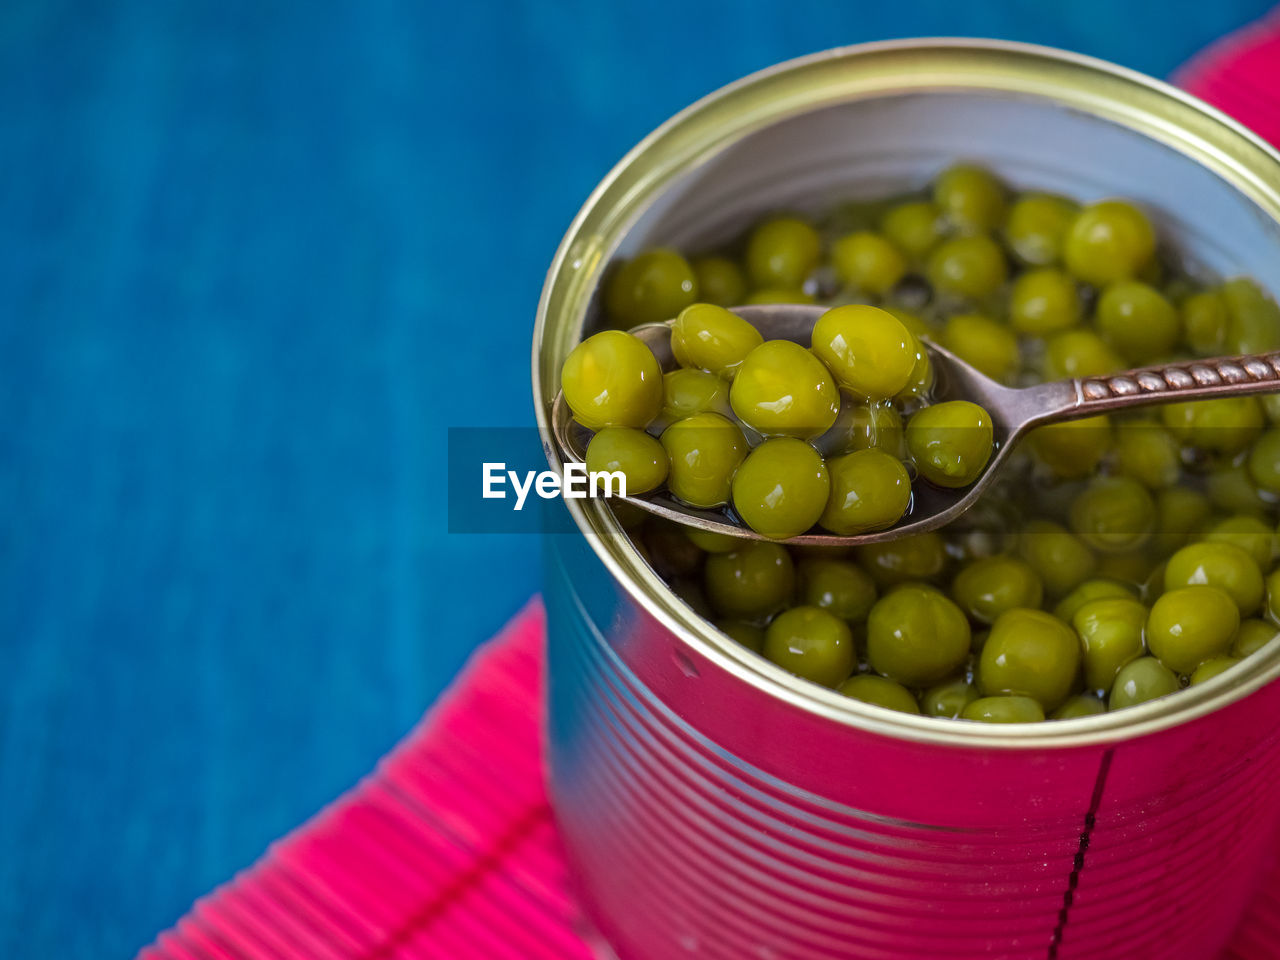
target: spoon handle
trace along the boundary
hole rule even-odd
[[[1145,367],[1105,376],[1080,378],[1062,383],[1074,386],[1075,400],[1065,404],[1059,415],[1074,418],[1141,406],[1243,395],[1280,392],[1280,351],[1262,354],[1215,358]]]

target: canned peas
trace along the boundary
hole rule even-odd
[[[978,477],[991,453],[991,421],[974,403],[930,403],[931,374],[921,340],[935,340],[995,378],[1016,386],[1062,377],[1102,375],[1133,365],[1280,348],[1280,308],[1248,277],[1219,280],[1179,263],[1139,206],[1116,198],[1084,205],[1045,193],[1015,193],[984,169],[964,164],[943,171],[922,194],[834,210],[817,221],[786,213],[766,219],[733,244],[697,257],[669,249],[649,250],[610,271],[605,282],[606,328],[584,341],[567,360],[561,384],[577,420],[594,431],[587,459],[627,473],[629,493],[665,487],[678,501],[717,510],[767,536],[782,540],[816,528],[843,535],[887,529],[909,512],[913,483],[964,486]],[[1036,430],[980,505],[940,532],[854,548],[811,548],[707,536],[647,516],[628,531],[660,573],[674,548],[682,566],[670,585],[731,635],[792,673],[885,709],[979,722],[1016,723],[1087,716],[1140,704],[1225,674],[1280,633],[1280,577],[1276,547],[1280,461],[1280,398],[1239,397],[1171,406],[1124,417],[1100,417]],[[726,307],[753,302],[817,302],[828,306],[807,345],[766,339]],[[622,329],[669,320],[676,369],[662,371],[645,344]]]

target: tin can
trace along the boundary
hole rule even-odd
[[[1226,676],[1114,715],[1015,727],[945,722],[875,709],[791,677],[712,629],[660,582],[599,500],[568,504],[581,534],[546,537],[550,786],[563,837],[591,920],[621,960],[666,960],[686,956],[743,960],[910,960],[914,958],[1212,958],[1222,948],[1259,880],[1280,820],[1280,639]],[[1088,199],[1118,194],[1142,202],[1191,258],[1222,274],[1246,273],[1280,291],[1280,155],[1226,117],[1171,87],[1105,63],[1044,48],[984,41],[937,40],[875,44],[820,53],[756,74],[700,101],[645,138],[605,179],[576,218],[551,267],[536,321],[533,375],[537,415],[549,459],[560,467],[547,424],[563,359],[594,321],[600,277],[607,261],[656,244],[699,250],[736,234],[766,210],[829,208],[834,202],[911,190],[957,158],[983,163],[1011,183]]]

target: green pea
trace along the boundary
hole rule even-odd
[[[972,484],[981,474],[993,452],[993,426],[990,416],[982,407],[968,401],[948,401],[923,408],[911,417],[906,427],[906,443],[908,451],[920,474],[929,481],[943,487],[961,487]]]
[[[961,719],[965,720],[990,723],[1019,723],[1040,722],[1046,718],[1042,705],[1033,698],[1022,696],[991,696],[977,699],[965,706],[961,714]]]
[[[667,477],[669,464],[667,453],[658,440],[641,430],[630,428],[605,428],[594,435],[589,442],[585,458],[586,469],[591,473],[622,473],[625,478],[625,495],[634,496],[659,488]]]
[[[1196,585],[1170,590],[1156,600],[1151,609],[1147,625],[1146,638],[1149,651],[1166,666],[1177,673],[1190,674],[1201,662],[1229,651],[1240,622],[1239,608],[1231,596],[1216,587]]]
[[[667,579],[690,576],[700,570],[703,559],[703,553],[685,537],[681,527],[668,521],[651,518],[644,531],[644,536],[651,565],[662,576]]]
[[[728,400],[728,384],[717,375],[701,370],[681,368],[663,374],[663,405],[660,417],[667,422],[671,422],[705,412],[727,415],[731,412]]]
[[[1231,655],[1237,658],[1242,658],[1252,655],[1276,637],[1280,631],[1275,624],[1259,619],[1249,619],[1241,622],[1230,651]]]
[[[1120,669],[1146,652],[1143,635],[1148,615],[1146,607],[1131,598],[1106,598],[1089,601],[1079,608],[1073,616],[1072,623],[1082,645],[1084,680],[1088,689],[1106,692],[1110,690]]]
[[[747,296],[744,302],[747,305],[792,304],[811,304],[815,302],[815,297],[799,287],[766,287],[754,291]]]
[[[1016,531],[1018,522],[1025,517],[1044,517],[1066,525],[1069,505],[1084,485],[1078,481],[1057,481],[1053,478],[1038,478],[1026,470],[1028,458],[1019,450],[1011,459],[1011,469],[1024,474],[1025,484],[1011,483],[1012,476],[1007,476],[996,484],[994,489],[1000,492],[986,498],[992,501],[994,515],[990,523],[999,531]],[[1035,498],[1035,509],[1019,510],[1016,515],[1007,508],[1014,505],[1014,500],[1033,494]]]
[[[1020,361],[1019,347],[1016,337],[1008,327],[982,315],[961,313],[948,318],[941,333],[940,342],[948,350],[983,373],[997,381],[1008,381],[1017,369]]]
[[[1230,543],[1222,542],[1200,542],[1183,547],[1170,557],[1165,571],[1164,584],[1166,590],[1195,585],[1206,585],[1218,588],[1231,597],[1243,616],[1252,613],[1261,605],[1264,591],[1263,577],[1258,565],[1246,551]]]
[[[801,559],[851,560],[854,549],[850,546],[836,544],[838,545],[815,545],[795,546],[792,551]]]
[[[1230,319],[1225,300],[1217,290],[1210,290],[1191,295],[1181,305],[1182,325],[1187,343],[1196,354],[1206,357],[1221,356],[1227,352],[1230,335]]]
[[[1229,333],[1228,344],[1229,352],[1236,354],[1260,353],[1280,350],[1280,308],[1253,280],[1242,277],[1228,279],[1220,288],[1229,316]]]
[[[1046,379],[1053,380],[1102,376],[1120,371],[1124,368],[1124,362],[1094,331],[1074,328],[1052,336],[1046,344],[1043,365]]]
[[[1066,479],[1079,479],[1093,474],[1112,445],[1111,420],[1105,415],[1055,423],[1035,428],[1027,438],[1037,460],[1049,468],[1056,476]]]
[[[1134,584],[1139,586],[1139,592],[1145,597],[1147,593],[1143,585],[1151,578],[1154,566],[1158,565],[1151,550],[1145,547],[1135,549],[1119,553],[1104,554],[1100,559],[1097,573],[1101,577]],[[1163,582],[1163,568],[1161,565],[1160,576],[1157,580],[1156,594],[1161,591]]]
[[[960,164],[950,168],[938,176],[933,186],[933,201],[948,219],[959,228],[966,231],[977,232],[992,230],[1002,223],[1005,212],[1005,190],[998,180],[988,171],[972,165]]]
[[[1121,582],[1103,578],[1094,578],[1081,583],[1059,602],[1053,611],[1054,615],[1065,622],[1072,622],[1076,612],[1090,601],[1107,598],[1137,599],[1133,588]]]
[[[867,623],[866,651],[869,664],[877,672],[910,687],[928,686],[955,672],[969,656],[971,636],[969,624],[961,610],[938,590],[923,584],[907,584],[881,597],[871,609]]]
[[[1280,623],[1280,567],[1268,574],[1265,581],[1266,599],[1265,614],[1273,622]]]
[[[1159,596],[1163,588],[1164,577],[1167,561],[1162,561],[1151,566],[1145,578],[1137,582],[1139,595],[1143,600],[1148,602]]]
[[[1063,251],[1065,264],[1070,272],[1085,282],[1101,287],[1113,281],[1130,279],[1138,275],[1153,258],[1156,244],[1154,231],[1145,214],[1131,204],[1116,200],[1107,200],[1084,207],[1067,228]]]
[[[759,654],[763,651],[765,632],[764,628],[746,621],[730,619],[722,619],[714,622],[717,628],[743,646]]]
[[[1183,275],[1174,270],[1168,271],[1167,275],[1159,261],[1152,261],[1158,269],[1147,271],[1148,275],[1141,278],[1146,282],[1159,285],[1162,292],[1171,302],[1178,306],[1181,314],[1181,307],[1189,297],[1193,295],[1198,289],[1194,281],[1188,276]]]
[[[1029,564],[1011,556],[992,556],[974,560],[959,571],[952,583],[951,593],[954,600],[970,618],[980,623],[991,624],[1005,611],[1020,607],[1039,607],[1043,598],[1043,584],[1035,571]]]
[[[871,449],[879,449],[896,458],[903,452],[904,430],[901,416],[896,408],[889,402],[865,403],[847,403],[843,405],[832,431],[830,453],[840,453]]]
[[[814,525],[826,507],[831,485],[827,469],[820,454],[806,442],[791,438],[779,438],[764,441],[752,450],[738,468],[732,483],[733,505],[741,519],[754,530],[771,538],[784,539],[804,533]]]
[[[913,337],[912,351],[915,359],[907,385],[893,398],[902,401],[913,399],[926,399],[933,387],[935,380],[932,361],[928,350],[921,339]]]
[[[682,527],[685,537],[700,549],[708,553],[726,553],[738,548],[743,543],[740,537],[707,531],[692,527]]]
[[[1095,323],[1102,337],[1124,358],[1133,363],[1151,362],[1165,357],[1180,340],[1181,326],[1178,314],[1174,307],[1153,287],[1135,280],[1112,282],[1101,294],[1095,312]]]
[[[1171,487],[1180,479],[1182,466],[1180,445],[1170,432],[1158,424],[1145,420],[1123,422],[1117,425],[1115,448],[1117,469],[1121,473],[1134,479],[1153,490]]]
[[[1101,715],[1107,712],[1106,703],[1094,694],[1083,693],[1071,697],[1060,707],[1054,711],[1051,718],[1055,720],[1064,720]]]
[[[915,338],[929,338],[935,331],[935,325],[925,320],[920,314],[892,305],[884,305],[881,309],[895,317]]]
[[[794,594],[795,574],[793,561],[785,548],[778,544],[765,541],[746,541],[737,550],[706,556],[704,582],[707,596],[712,606],[723,617],[754,620],[769,616],[784,607]]]
[[[1109,699],[1109,709],[1113,711],[1133,706],[1177,692],[1180,688],[1179,680],[1175,674],[1154,657],[1145,656],[1131,662],[1120,670],[1113,685]]]
[[[1044,519],[1025,522],[1017,535],[1018,553],[1037,575],[1050,595],[1059,596],[1066,594],[1087,580],[1097,569],[1097,557],[1084,542],[1059,524]]]
[[[818,607],[798,606],[779,614],[766,629],[763,653],[771,661],[791,673],[827,687],[836,687],[849,677],[857,662],[850,628],[841,620]]]
[[[802,604],[821,608],[848,622],[857,623],[865,621],[878,595],[876,584],[867,573],[854,564],[843,560],[812,558],[801,560],[797,569],[799,585],[798,596]]]
[[[941,535],[934,531],[890,541],[864,545],[856,549],[855,556],[862,567],[882,586],[896,585],[910,581],[925,581],[937,578],[945,568],[947,559],[945,543]]]
[[[840,238],[832,246],[831,257],[837,278],[844,285],[851,286],[877,296],[882,296],[898,284],[907,271],[908,264],[905,256],[894,244],[883,236],[871,231],[858,231]]]
[[[660,439],[669,459],[668,490],[679,500],[694,507],[709,508],[723,505],[729,502],[733,476],[747,454],[748,446],[741,430],[731,421],[715,413],[702,413],[675,422],[664,430]]]
[[[1156,505],[1150,494],[1142,485],[1127,477],[1101,477],[1091,482],[1071,503],[1069,518],[1072,531],[1091,547],[1105,553],[1122,553],[1142,545],[1150,538],[1155,526],[1157,515]]]
[[[1271,505],[1260,493],[1245,463],[1229,464],[1215,466],[1205,477],[1205,487],[1209,501],[1215,509],[1236,514],[1263,515],[1270,511]]]
[[[1075,203],[1055,196],[1040,194],[1029,194],[1018,199],[1010,209],[1004,228],[1005,240],[1017,259],[1028,266],[1046,266],[1059,261],[1066,231],[1079,209]]]
[[[1238,658],[1231,656],[1220,656],[1206,661],[1196,668],[1189,678],[1189,682],[1191,686],[1199,685],[1225,672],[1240,662]]]
[[[1206,451],[1231,455],[1245,449],[1262,431],[1264,423],[1262,408],[1253,396],[1231,396],[1217,399],[1168,404],[1161,407],[1163,424],[1181,441]]]
[[[746,254],[747,272],[755,288],[799,288],[817,266],[821,252],[821,242],[815,229],[804,221],[794,217],[780,217],[762,223],[751,234],[748,240]]]
[[[1275,493],[1280,493],[1280,429],[1273,428],[1262,434],[1253,445],[1249,453],[1247,463],[1250,476],[1259,488]]]
[[[880,223],[881,231],[896,247],[916,261],[923,259],[942,237],[944,232],[941,212],[935,204],[929,201],[914,201],[895,205],[888,210]]]
[[[839,392],[827,369],[819,359],[800,345],[786,340],[772,340],[759,345],[748,354],[739,369],[730,389],[730,404],[738,418],[766,436],[790,436],[805,440],[820,435],[833,425],[839,410]]]
[[[733,261],[725,257],[717,256],[710,256],[696,259],[691,264],[695,275],[698,294],[702,301],[724,307],[730,307],[741,303],[746,294],[746,280],[740,267]]]
[[[957,677],[943,682],[928,689],[921,697],[921,711],[924,715],[952,719],[959,718],[966,707],[980,696],[977,689],[963,677]]]
[[[1274,532],[1268,524],[1255,516],[1247,515],[1237,515],[1222,519],[1210,527],[1205,534],[1205,539],[1212,542],[1230,543],[1248,553],[1259,567],[1264,569],[1270,565],[1274,554],[1276,537]]]
[[[763,343],[763,338],[751,323],[722,307],[707,303],[698,303],[680,312],[671,328],[671,347],[676,360],[684,367],[699,368],[726,378],[733,376],[750,353]]]
[[[1081,305],[1075,281],[1060,271],[1050,267],[1023,272],[1014,282],[1010,293],[1009,314],[1011,324],[1019,333],[1042,337],[1074,326],[1081,318]]]
[[[920,709],[914,696],[902,685],[886,678],[868,674],[852,676],[838,687],[838,692],[853,699],[900,712],[919,715]]]
[[[865,449],[836,457],[829,461],[830,496],[817,521],[827,530],[840,535],[850,535],[886,529],[901,519],[911,502],[911,484],[909,475],[900,461],[878,449]]]
[[[617,326],[627,328],[646,323],[663,322],[675,316],[698,297],[697,278],[688,261],[674,250],[661,248],[646,251],[619,266],[606,280],[604,295],[605,309],[611,321]]]
[[[1212,511],[1212,506],[1208,498],[1197,490],[1183,486],[1174,486],[1156,492],[1157,519],[1156,524],[1156,542],[1162,548],[1170,551],[1184,544],[1191,535],[1199,533],[1205,529]]]
[[[1274,424],[1280,422],[1280,394],[1269,394],[1258,397],[1259,401],[1264,410],[1264,414],[1269,423]]]
[[[974,301],[984,300],[995,294],[1005,283],[1009,271],[1003,251],[989,236],[979,234],[951,238],[938,245],[930,255],[926,269],[926,276],[932,286],[940,295]]]
[[[611,330],[598,333],[579,344],[570,352],[562,368],[561,383],[564,398],[577,421],[589,429],[599,430],[605,427],[644,427],[659,414],[663,400],[662,372],[657,360],[646,344],[630,334]]]
[[[907,387],[915,367],[917,347],[916,339],[895,316],[874,306],[854,304],[833,308],[819,317],[812,331],[813,352],[832,372],[842,387],[865,399],[880,400],[891,398]]]
[[[997,617],[978,660],[978,686],[985,696],[1009,694],[1031,696],[1046,710],[1053,710],[1062,704],[1072,691],[1081,662],[1080,643],[1075,633],[1069,626],[1050,614],[1035,609],[1012,609]]]

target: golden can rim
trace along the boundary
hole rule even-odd
[[[564,468],[551,437],[549,413],[559,372],[550,368],[547,334],[557,335],[563,356],[571,348],[608,255],[651,200],[675,178],[746,134],[797,114],[851,100],[944,89],[983,91],[1047,99],[1135,130],[1207,167],[1280,224],[1280,153],[1255,134],[1198,98],[1152,77],[1091,57],[1039,45],[970,38],[926,38],[877,42],[837,48],[782,62],[722,87],[674,115],[629,151],[596,187],[573,220],[554,257],[538,304],[533,341],[532,372],[535,413],[545,453],[554,470]],[[1197,718],[1244,698],[1280,676],[1280,637],[1244,660],[1238,668],[1179,694],[1110,714],[1035,724],[991,725],[909,715],[867,705],[793,676],[737,644],[690,610],[640,558],[611,512],[596,500],[577,500],[564,503],[604,566],[643,608],[692,649],[738,679],[811,714],[891,738],[955,747],[1012,749],[1085,747],[1138,738]]]

